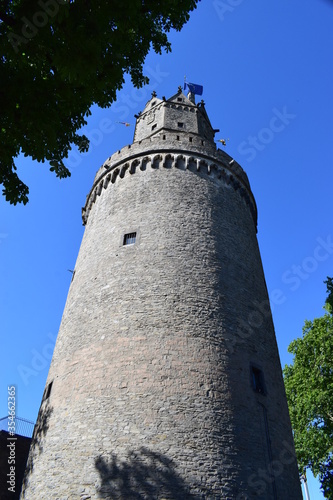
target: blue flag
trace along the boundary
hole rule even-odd
[[[184,85],[184,91],[187,87],[191,93],[198,95],[202,95],[203,91],[203,86],[200,85],[187,82],[185,82]]]

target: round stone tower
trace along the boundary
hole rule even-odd
[[[247,177],[239,164],[214,144],[214,132],[202,102],[196,105],[192,94],[187,98],[180,89],[169,99],[158,99],[155,92],[137,119],[133,143],[112,155],[98,171],[83,210],[83,220],[86,228],[75,268],[34,435],[21,497],[28,500],[77,499],[184,499],[273,500],[302,499],[280,363],[256,235],[257,210]]]

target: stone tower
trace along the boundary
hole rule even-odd
[[[193,95],[185,96],[180,88],[170,99],[158,99],[155,92],[137,118],[133,143],[114,153],[98,171],[83,210],[84,236],[76,264],[39,414],[21,498],[30,500],[119,499],[159,499],[298,500],[301,495],[290,424],[277,347],[256,235],[257,213],[255,201],[246,175],[238,163],[215,146],[213,130],[203,103],[195,104]]]

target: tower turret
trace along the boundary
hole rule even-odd
[[[238,163],[214,144],[214,132],[203,103],[196,104],[180,90],[168,100],[153,95],[137,118],[133,143],[110,156],[98,171],[82,212],[85,230],[66,304],[35,431],[22,495],[23,499],[168,499],[299,500],[301,495],[290,424],[272,319],[256,236],[257,209],[247,176]]]
[[[157,136],[162,133],[175,132],[179,135],[183,133],[190,133],[213,143],[215,131],[213,129],[207,114],[203,101],[196,105],[193,98],[190,99],[184,95],[180,87],[175,95],[168,99],[158,99],[154,91],[152,97],[147,103],[144,109],[137,118],[134,136],[134,142],[140,141],[145,138]],[[195,95],[189,93],[190,97]]]

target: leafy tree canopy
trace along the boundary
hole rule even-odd
[[[148,78],[144,76],[142,68],[146,56],[151,46],[158,54],[164,49],[170,52],[170,44],[166,35],[171,29],[180,30],[189,18],[189,12],[196,8],[197,0],[0,0],[0,106],[1,114],[0,137],[0,179],[5,197],[10,203],[27,202],[29,189],[17,176],[14,160],[20,152],[38,161],[49,161],[52,170],[59,178],[71,176],[63,161],[74,143],[81,153],[88,150],[89,142],[85,135],[80,136],[77,132],[86,123],[85,119],[90,113],[90,107],[95,103],[101,107],[108,107],[116,99],[116,92],[124,84],[124,74],[130,74],[133,83],[137,88],[148,82]]]
[[[301,475],[305,473],[306,468],[310,468],[315,476],[319,475],[320,482],[325,498],[333,499],[333,319],[331,302],[333,297],[333,278],[328,278],[326,282],[328,294],[325,306],[326,312],[323,316],[312,321],[306,321],[303,330],[303,337],[294,340],[289,346],[288,351],[294,355],[293,365],[285,365],[284,372],[285,384],[299,467]]]

